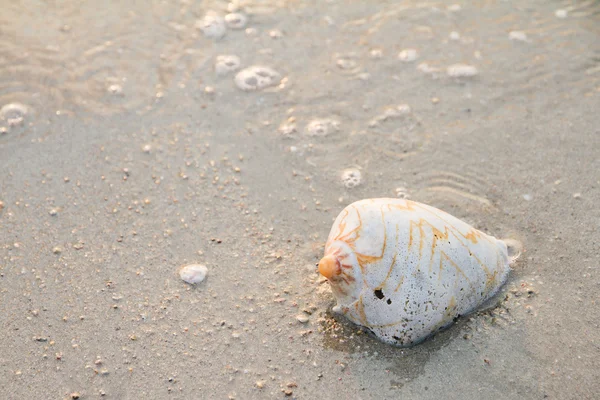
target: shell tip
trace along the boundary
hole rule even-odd
[[[338,260],[330,255],[326,255],[319,261],[318,267],[320,274],[329,279],[330,279],[337,275],[341,272],[341,268]]]

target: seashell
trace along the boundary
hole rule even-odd
[[[383,342],[399,346],[409,346],[420,342],[440,329],[449,325],[458,317],[474,310],[497,292],[508,278],[510,260],[506,243],[482,232],[462,221],[436,208],[404,199],[381,198],[358,201],[345,208],[336,219],[327,240],[324,257],[319,261],[319,272],[328,279],[338,304],[335,308],[346,316],[349,320],[370,330]]]

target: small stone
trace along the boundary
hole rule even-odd
[[[285,395],[288,396],[292,396],[293,392],[291,389],[285,389],[284,392]]]
[[[152,149],[151,145],[149,144],[147,144],[142,147],[142,151],[145,153],[150,153]]]
[[[455,31],[451,31],[449,35],[450,40],[456,40],[454,41],[460,40],[461,36],[460,33],[459,33]]]
[[[265,387],[265,383],[267,382],[263,381],[257,381],[255,384],[258,389],[263,389]]]
[[[70,394],[71,399],[79,399],[81,397],[80,393],[76,392],[74,392]]]
[[[283,37],[283,33],[281,30],[275,29],[270,31],[269,32],[269,36],[274,39],[278,39],[282,37]]]
[[[49,215],[52,216],[56,216],[58,214],[58,210],[56,208],[52,208],[54,209],[49,210]]]
[[[509,33],[509,39],[512,40],[526,42],[527,40],[527,36],[525,32],[519,31],[512,31],[510,32]]]
[[[529,194],[525,194],[522,196],[524,200],[529,201],[530,201],[534,198]]]
[[[556,17],[562,19],[567,18],[568,14],[568,11],[564,9],[560,9],[556,10],[555,13],[554,13]]]
[[[582,195],[580,194],[582,193],[577,192],[579,193],[575,193],[571,196],[575,199],[580,199]]]
[[[204,280],[207,274],[207,266],[200,264],[191,264],[182,267],[179,271],[180,278],[187,283],[191,284],[195,284],[200,283]]]
[[[4,204],[1,200],[0,203],[0,211],[4,208]]]
[[[309,320],[308,316],[304,315],[297,315],[296,318],[299,322],[304,324],[308,322]]]

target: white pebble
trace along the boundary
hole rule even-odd
[[[568,11],[564,9],[559,9],[555,11],[555,16],[558,18],[562,19],[567,18],[568,14]]]
[[[187,283],[192,284],[196,284],[202,282],[205,278],[207,274],[207,266],[200,264],[191,264],[183,267],[179,270],[179,274],[181,279]]]
[[[260,66],[255,65],[244,69],[237,73],[234,80],[237,87],[242,90],[247,91],[253,91],[263,89],[267,87],[277,85],[281,81],[281,77],[279,73],[270,67]]]
[[[381,59],[383,56],[383,51],[380,49],[372,49],[369,54],[370,58],[375,59]]]
[[[449,38],[452,40],[456,40],[454,41],[460,40],[461,36],[460,33],[456,32],[457,31],[452,31],[451,33],[450,31]]]
[[[447,67],[447,75],[453,78],[464,78],[473,77],[478,75],[478,71],[476,67],[471,65],[463,64],[454,64]]]
[[[530,201],[534,198],[529,194],[525,194],[522,196],[524,200],[529,201]]]
[[[297,315],[296,318],[300,323],[306,323],[310,320],[309,319],[306,315],[299,314],[301,315]]]
[[[414,62],[418,57],[418,53],[416,49],[408,48],[410,49],[405,49],[401,51],[398,55],[398,57],[401,61],[406,62]]]
[[[525,32],[519,31],[512,31],[510,32],[509,33],[509,39],[512,40],[526,42],[527,40],[527,36]]]
[[[274,39],[278,39],[283,37],[283,33],[282,31],[278,29],[275,29],[268,32],[269,36]]]

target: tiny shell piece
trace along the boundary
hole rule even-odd
[[[414,62],[418,57],[418,53],[416,49],[408,48],[410,49],[405,49],[401,51],[398,55],[399,60],[403,61],[404,62]]]
[[[207,274],[207,266],[200,264],[191,264],[182,267],[179,271],[180,278],[187,283],[192,284],[196,284],[202,282],[205,278]]]
[[[255,65],[244,69],[237,73],[235,77],[235,83],[237,87],[245,91],[254,91],[263,89],[267,87],[277,85],[281,81],[280,73],[269,67]]]
[[[476,67],[471,65],[463,64],[452,64],[447,69],[447,73],[449,77],[456,78],[466,78],[473,77],[478,75],[478,71]]]
[[[381,198],[358,201],[345,208],[336,219],[326,242],[325,253],[319,264],[319,272],[329,280],[339,310],[351,321],[368,329],[384,342],[398,346],[409,346],[420,342],[440,329],[450,325],[457,317],[470,313],[495,294],[506,280],[510,270],[507,243],[486,234],[442,211],[426,205],[404,199]]]

